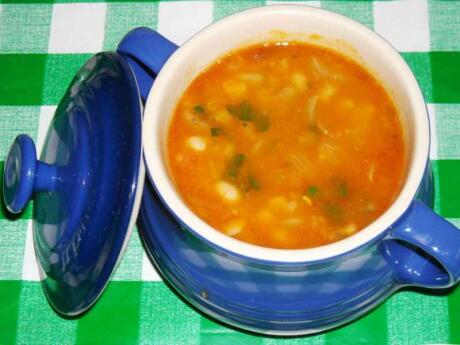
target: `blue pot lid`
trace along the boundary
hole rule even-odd
[[[57,109],[46,138],[40,161],[36,159],[36,151],[32,139],[25,135],[18,136],[11,147],[5,166],[3,195],[7,208],[14,213],[20,212],[34,193],[34,243],[45,293],[54,309],[63,315],[76,315],[85,311],[94,303],[105,287],[120,258],[136,220],[142,192],[145,173],[142,158],[142,107],[135,78],[129,64],[117,53],[99,53],[88,60],[73,79]]]

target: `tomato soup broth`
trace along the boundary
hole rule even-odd
[[[193,80],[177,104],[170,124],[167,148],[169,169],[178,191],[191,210],[213,227],[228,235],[249,243],[272,248],[299,249],[314,247],[340,240],[364,228],[383,213],[395,199],[401,188],[405,166],[404,137],[397,110],[382,86],[369,72],[352,60],[330,49],[297,42],[279,42],[251,46],[233,52],[217,61]]]

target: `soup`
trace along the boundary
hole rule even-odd
[[[400,190],[405,170],[404,137],[397,110],[381,84],[364,68],[350,59],[330,49],[298,42],[279,42],[250,46],[233,52],[221,58],[194,79],[179,100],[170,123],[167,147],[169,171],[181,196],[192,211],[217,230],[245,242],[271,248],[297,249],[315,247],[343,239],[364,228],[383,213],[395,199]]]

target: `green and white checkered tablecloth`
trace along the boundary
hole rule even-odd
[[[460,344],[460,288],[449,293],[427,294],[410,291],[399,292],[377,309],[358,321],[336,330],[313,336],[291,339],[281,339],[251,335],[217,324],[191,308],[175,295],[161,280],[144,252],[137,231],[133,236],[123,259],[106,291],[93,309],[79,319],[67,320],[56,315],[49,306],[41,288],[32,243],[32,205],[17,219],[11,220],[0,206],[0,344],[128,344],[132,343],[159,344],[366,344]],[[0,159],[4,159],[12,139],[19,133],[27,133],[37,140],[39,149],[56,106],[68,83],[81,64],[93,54],[102,50],[113,50],[123,35],[135,26],[149,26],[179,44],[211,22],[245,8],[264,5],[265,1],[141,1],[73,2],[62,0],[0,0]],[[376,30],[399,50],[414,72],[421,86],[431,115],[432,139],[431,155],[436,181],[436,211],[460,227],[460,2],[444,1],[407,0],[399,1],[299,1],[311,6],[318,6],[345,14]]]

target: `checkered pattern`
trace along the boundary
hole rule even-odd
[[[111,343],[182,344],[409,344],[460,343],[460,288],[448,294],[425,294],[407,291],[397,293],[384,304],[360,320],[344,327],[315,336],[287,340],[249,335],[215,323],[188,306],[162,282],[143,250],[137,231],[133,235],[125,255],[102,298],[90,312],[76,320],[66,320],[56,315],[48,305],[40,285],[32,241],[31,204],[17,220],[10,220],[0,204],[0,344],[106,344]],[[39,149],[43,144],[44,136],[56,105],[78,67],[95,52],[112,49],[127,31],[136,26],[149,26],[180,45],[189,37],[213,21],[245,8],[264,5],[266,1],[177,1],[103,2],[96,0],[92,3],[44,0],[0,0],[0,157],[5,157],[9,145],[18,133],[27,133],[37,140]],[[400,1],[293,1],[298,4],[321,7],[347,15],[374,29],[400,51],[416,75],[428,104],[433,136],[431,152],[436,182],[436,211],[460,226],[460,6],[460,2],[446,1],[405,0]],[[285,3],[289,1],[267,1],[267,3]]]

